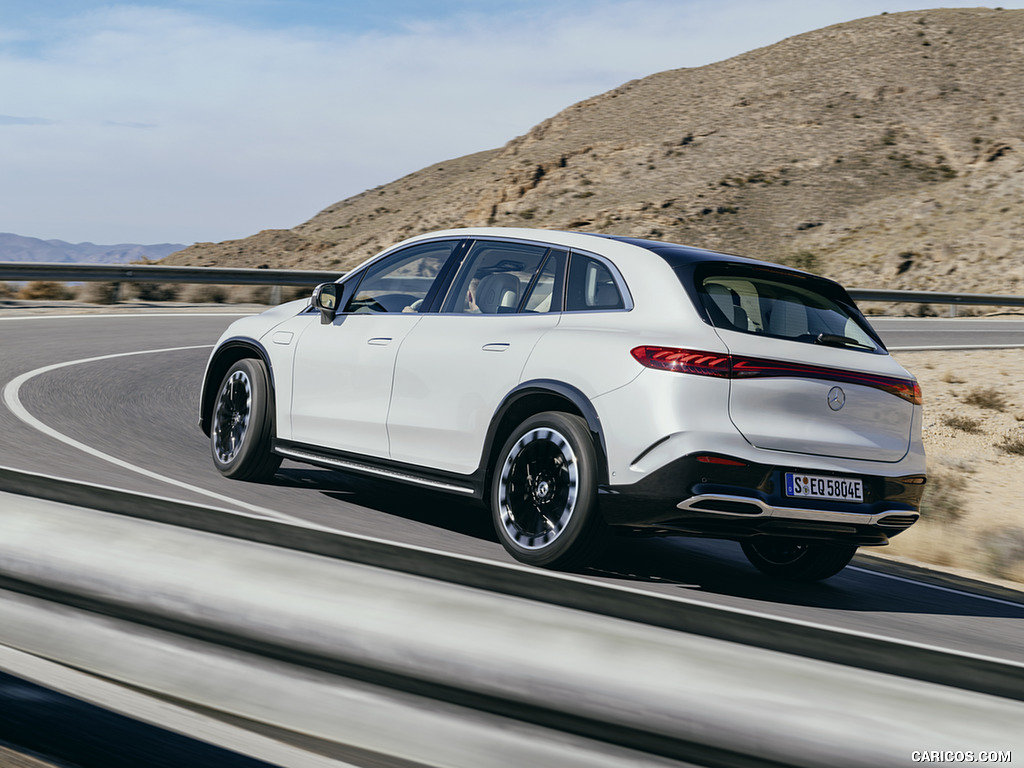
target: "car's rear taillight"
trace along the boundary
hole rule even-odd
[[[809,378],[861,385],[887,392],[914,404],[922,404],[921,389],[916,381],[874,374],[796,363],[658,346],[645,345],[632,348],[631,355],[645,367],[691,374],[736,379],[761,378]]]
[[[725,355],[674,348],[654,346],[640,346],[631,350],[632,357],[646,367],[694,374],[730,378],[731,374],[731,356]]]

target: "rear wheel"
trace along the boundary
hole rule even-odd
[[[521,562],[545,567],[575,568],[593,558],[604,545],[608,532],[597,506],[597,459],[593,441],[585,421],[576,415],[559,412],[545,412],[527,419],[511,434],[498,455],[494,468],[491,495],[492,517],[499,540],[510,554]]]
[[[211,450],[214,464],[223,475],[238,480],[260,481],[270,479],[281,464],[282,458],[272,453],[271,448],[273,433],[269,377],[262,361],[242,358],[229,369],[221,383],[214,405],[211,428]]]
[[[826,579],[838,573],[848,564],[857,550],[856,546],[840,544],[809,542],[792,539],[761,537],[742,541],[741,546],[746,557],[757,569],[770,576],[799,581],[812,581]]]

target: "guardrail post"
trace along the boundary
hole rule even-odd
[[[272,285],[270,293],[269,304],[273,306],[279,305],[282,301],[282,290],[280,285]]]
[[[111,304],[117,304],[121,302],[122,296],[122,283],[116,281],[113,285],[110,296],[110,300]]]
[[[951,303],[949,311],[949,317],[953,318],[957,318],[957,307],[956,303]]]

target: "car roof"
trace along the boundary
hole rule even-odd
[[[620,243],[647,251],[661,257],[673,267],[699,262],[716,261],[745,264],[753,266],[770,266],[796,273],[802,272],[792,268],[757,259],[690,246],[648,239],[600,233],[530,228],[477,227],[446,230],[428,233],[411,238],[400,245],[420,240],[444,237],[488,237],[539,241],[571,248],[585,249],[589,247],[596,249],[595,239]]]

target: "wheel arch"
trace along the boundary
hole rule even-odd
[[[547,411],[560,411],[574,414],[584,419],[593,439],[598,465],[598,485],[608,484],[608,465],[605,441],[600,419],[596,409],[587,397],[577,388],[560,381],[539,379],[524,382],[511,391],[504,399],[496,411],[488,428],[480,463],[483,479],[483,492],[485,499],[491,480],[491,475],[497,454],[508,437],[519,424],[533,415]]]
[[[272,366],[266,348],[257,341],[247,338],[231,338],[222,343],[215,351],[207,365],[201,391],[199,425],[204,434],[210,435],[213,406],[218,386],[231,366],[241,359],[249,358],[261,360],[267,368],[270,390],[270,414],[275,413],[276,391]]]

